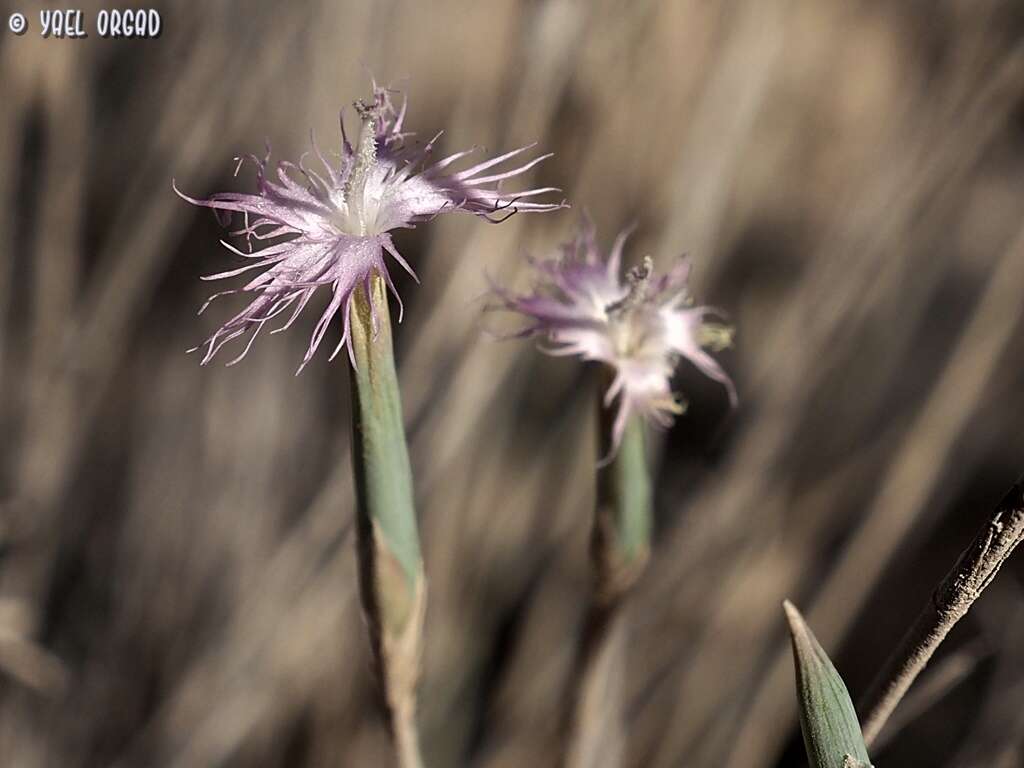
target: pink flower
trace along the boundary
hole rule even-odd
[[[722,349],[731,343],[732,329],[706,320],[716,312],[709,307],[693,306],[686,290],[690,264],[682,260],[664,275],[655,277],[650,257],[620,278],[623,248],[629,232],[620,234],[606,258],[599,252],[592,225],[585,220],[574,240],[562,246],[558,257],[547,260],[530,260],[540,282],[533,292],[520,295],[495,287],[502,307],[528,317],[529,323],[517,336],[544,335],[553,345],[543,350],[554,355],[575,355],[610,366],[614,377],[605,397],[606,407],[619,400],[612,436],[612,454],[617,450],[630,415],[636,413],[664,427],[685,408],[671,389],[671,376],[680,359],[688,360],[709,377],[725,385],[733,406],[737,398],[732,380],[704,348]]]
[[[551,155],[542,155],[509,170],[492,170],[533,147],[522,147],[455,173],[450,167],[473,151],[458,152],[432,164],[427,163],[439,134],[424,146],[409,146],[405,140],[413,134],[403,132],[406,104],[396,111],[388,91],[375,85],[371,104],[355,103],[362,124],[355,148],[348,142],[343,121],[341,155],[328,160],[313,141],[314,152],[323,168],[321,173],[303,163],[280,162],[272,179],[269,148],[263,160],[250,155],[257,168],[256,193],[222,192],[201,200],[177,193],[190,203],[214,209],[226,227],[233,212],[243,214],[243,226],[230,234],[244,237],[245,251],[221,241],[228,250],[251,263],[203,278],[215,281],[253,271],[260,273],[243,286],[215,294],[200,308],[200,313],[217,297],[242,291],[255,295],[246,308],[231,318],[201,345],[205,350],[201,363],[207,364],[224,344],[248,333],[248,342],[230,365],[242,359],[265,324],[289,311],[290,315],[272,334],[289,328],[320,286],[329,286],[333,296],[316,325],[299,371],[312,359],[334,317],[341,311],[344,332],[329,359],[333,359],[347,342],[352,356],[349,329],[350,311],[354,292],[378,273],[386,282],[402,306],[388,270],[385,252],[415,278],[415,273],[393,244],[391,230],[411,227],[447,211],[463,211],[489,219],[497,212],[543,212],[565,207],[565,203],[540,202],[535,199],[559,190],[548,186],[508,194],[499,189],[502,182],[525,172]]]

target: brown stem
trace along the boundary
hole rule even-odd
[[[391,712],[393,736],[397,755],[399,768],[424,768],[420,750],[418,729],[416,721],[416,704],[414,696],[409,696],[405,700],[393,707]]]
[[[621,715],[627,625],[620,600],[605,602],[595,599],[589,607],[574,667],[572,687],[565,711],[565,730],[570,736],[561,760],[563,768],[609,768],[622,764],[625,737]]]
[[[870,746],[908,689],[950,631],[994,578],[1000,568],[1024,537],[1024,477],[1011,489],[997,506],[970,546],[965,550],[934,592],[931,599],[876,678],[860,706],[865,742]]]

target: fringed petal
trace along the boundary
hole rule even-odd
[[[448,170],[474,150],[454,153],[427,167],[438,133],[425,145],[407,144],[412,134],[404,130],[408,101],[396,108],[390,89],[373,84],[373,100],[356,106],[364,127],[358,132],[360,146],[353,146],[346,131],[343,110],[339,115],[341,154],[336,158],[327,158],[310,132],[311,149],[297,161],[271,164],[269,143],[264,156],[248,155],[238,158],[235,175],[248,160],[256,168],[256,192],[220,192],[205,198],[187,196],[172,182],[173,190],[190,204],[211,209],[226,228],[233,214],[242,215],[242,225],[230,231],[231,236],[244,238],[244,250],[222,240],[226,249],[246,262],[202,278],[210,281],[250,276],[242,287],[216,293],[202,306],[201,313],[215,298],[236,293],[253,293],[248,304],[200,344],[205,365],[227,344],[248,334],[241,352],[230,364],[243,359],[267,322],[288,312],[286,321],[270,333],[278,333],[292,326],[318,289],[330,287],[331,299],[314,326],[299,372],[312,360],[336,315],[343,314],[343,333],[331,359],[347,344],[351,351],[350,318],[352,295],[375,274],[382,276],[397,301],[400,321],[405,309],[385,263],[385,252],[418,282],[415,271],[394,246],[389,231],[432,219],[442,213],[461,211],[486,217],[507,208],[509,212],[554,210],[565,205],[541,202],[538,198],[560,190],[540,186],[516,193],[500,191],[500,183],[530,171],[550,155],[536,157],[508,170],[482,174],[533,148],[534,144],[491,158],[453,174]],[[562,311],[554,301],[551,313]]]

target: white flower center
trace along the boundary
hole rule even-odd
[[[666,352],[663,335],[655,317],[642,306],[624,308],[609,314],[609,335],[617,355],[635,359],[657,359],[665,356]]]
[[[376,129],[376,107],[357,102],[356,107],[362,121],[359,137],[351,169],[342,190],[343,199],[331,219],[333,224],[346,234],[361,236],[380,234],[377,230],[377,216],[380,205],[379,194],[382,180],[376,177],[381,171],[377,162]]]

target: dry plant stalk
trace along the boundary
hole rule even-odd
[[[1024,537],[1024,477],[1006,494],[975,538],[935,590],[931,599],[877,677],[861,704],[864,737],[869,746],[874,742],[895,708],[947,635],[996,576],[1000,568]]]

